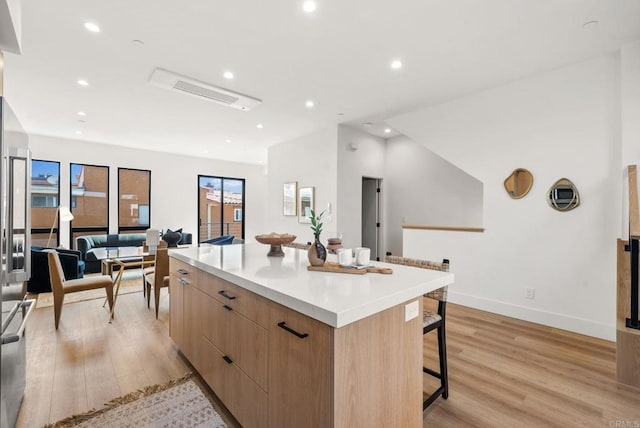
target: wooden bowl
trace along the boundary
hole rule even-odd
[[[259,243],[270,245],[270,250],[266,256],[273,257],[284,257],[284,253],[282,249],[282,244],[288,244],[292,242],[296,239],[296,235],[271,233],[271,234],[256,235],[255,238]]]

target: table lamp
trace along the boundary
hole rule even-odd
[[[148,246],[150,255],[151,254],[155,254],[160,240],[160,233],[158,229],[147,229],[146,232],[146,245]]]
[[[60,220],[60,222],[68,223],[74,219],[73,215],[70,211],[69,207],[65,206],[59,206],[56,210],[56,212],[47,243],[46,247],[49,247],[52,237],[53,231],[57,223],[58,217]]]

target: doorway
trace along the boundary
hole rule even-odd
[[[380,240],[381,216],[381,187],[382,179],[377,178],[363,177],[362,182],[362,246],[371,249],[371,260],[380,261],[381,244]]]

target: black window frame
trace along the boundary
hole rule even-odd
[[[225,180],[233,180],[242,182],[242,216],[243,218],[241,224],[242,236],[238,238],[244,239],[245,235],[246,215],[246,178],[228,177],[203,174],[198,174],[197,179],[197,215],[198,221],[197,244],[199,245],[201,241],[201,221],[200,214],[201,210],[200,195],[200,182],[202,178],[221,179],[221,196],[222,204],[221,202],[220,229],[220,236],[224,236],[224,184]]]
[[[117,187],[118,185],[117,194],[118,203],[117,208],[117,226],[119,234],[123,232],[143,232],[151,227],[151,196],[152,172],[151,170],[134,168],[118,167],[117,178]],[[149,208],[149,223],[146,227],[134,226],[121,226],[120,223],[120,180],[120,171],[122,170],[139,171],[144,172],[148,172],[149,176],[149,188],[148,192]]]
[[[99,226],[93,227],[81,227],[73,228],[73,221],[70,222],[69,231],[69,238],[70,248],[77,249],[73,236],[74,232],[78,232],[82,233],[87,232],[92,232],[92,234],[97,234],[104,233],[108,235],[110,230],[110,181],[110,166],[106,165],[102,165],[82,163],[70,162],[69,167],[70,176],[69,177],[69,187],[70,209],[73,213],[73,208],[71,207],[71,203],[73,196],[73,189],[71,181],[72,177],[72,171],[73,165],[80,165],[85,166],[107,168],[107,189],[106,193],[107,205],[107,216],[106,227]]]
[[[61,174],[61,161],[56,161],[41,159],[31,159],[32,164],[30,166],[33,172],[33,162],[39,162],[58,163],[58,182],[57,203],[56,209],[59,209],[60,205],[61,187],[61,182],[60,178]],[[60,220],[58,215],[56,215],[56,223],[53,231],[56,235],[56,241],[55,245],[57,248],[60,244]],[[30,226],[30,235],[44,233],[48,234],[52,231],[51,227],[45,227],[34,228]],[[29,207],[32,211],[33,206]],[[31,180],[33,177],[28,178]]]

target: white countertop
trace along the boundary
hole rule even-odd
[[[454,282],[454,275],[450,273],[372,261],[373,266],[392,267],[393,274],[368,273],[361,275],[311,271],[307,271],[308,261],[306,251],[283,247],[285,254],[284,258],[266,257],[270,246],[257,243],[248,243],[243,245],[205,246],[169,251],[169,256],[238,285],[257,294],[336,328],[341,327],[387,309]],[[329,255],[329,260],[335,261],[335,255]]]

